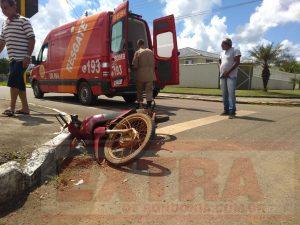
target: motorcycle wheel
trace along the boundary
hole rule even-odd
[[[155,128],[154,123],[148,115],[140,113],[136,113],[128,116],[121,120],[112,130],[127,129],[133,128],[137,131],[138,135],[137,137],[133,137],[132,133],[130,134],[119,134],[121,133],[110,134],[106,140],[104,146],[104,155],[107,161],[112,164],[118,166],[126,165],[137,158],[140,157],[144,150],[147,146],[152,136],[153,132]]]

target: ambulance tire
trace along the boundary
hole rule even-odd
[[[78,91],[78,99],[81,104],[86,105],[92,105],[96,102],[97,98],[97,96],[93,95],[93,93],[88,83],[86,82],[82,82],[79,84]]]
[[[128,95],[124,95],[122,96],[126,103],[131,104],[136,103],[134,102],[138,99],[137,98],[136,94],[132,94]]]
[[[38,81],[34,81],[32,85],[32,87],[35,98],[40,99],[44,97],[44,93],[41,91]]]

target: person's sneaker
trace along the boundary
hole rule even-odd
[[[224,111],[224,112],[219,115],[222,116],[228,116],[229,114],[229,112],[228,111]]]

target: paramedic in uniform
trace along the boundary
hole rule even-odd
[[[1,9],[3,13],[7,18],[4,22],[2,28],[2,32],[0,36],[0,51],[1,53],[6,45],[9,59],[9,77],[7,85],[10,87],[11,101],[10,108],[4,111],[3,114],[7,116],[12,116],[16,113],[17,114],[29,114],[29,109],[27,101],[26,92],[26,86],[25,82],[24,73],[30,63],[32,53],[34,48],[35,42],[35,36],[30,22],[27,18],[20,16],[17,12],[17,6],[15,0],[0,0]],[[22,104],[22,109],[15,111],[16,101],[18,96],[20,97]]]
[[[136,77],[137,99],[139,108],[142,108],[143,104],[143,91],[145,90],[146,94],[147,106],[147,108],[150,108],[153,100],[153,83],[155,79],[154,68],[155,67],[154,56],[153,51],[148,48],[145,47],[145,43],[144,40],[140,39],[137,43],[139,50],[135,53],[133,61],[133,66],[136,71]]]

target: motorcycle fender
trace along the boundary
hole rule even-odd
[[[99,127],[94,130],[94,146],[95,156],[98,161],[100,158],[99,149],[99,145],[100,141],[105,135],[106,128],[104,127]]]

